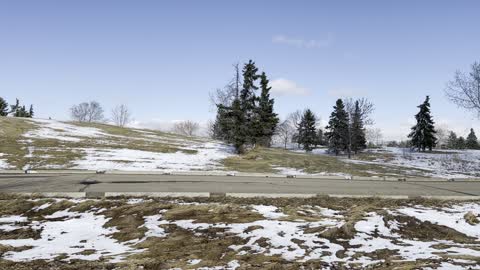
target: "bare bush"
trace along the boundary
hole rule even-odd
[[[199,130],[200,126],[197,122],[193,122],[193,121],[188,120],[186,121],[181,121],[174,124],[173,131],[174,132],[178,134],[187,136],[191,136],[195,135],[198,130]]]
[[[70,110],[71,114],[71,118],[75,121],[84,122],[103,122],[105,119],[103,113],[104,111],[101,105],[96,101],[90,101],[89,103],[85,102],[72,106]]]
[[[130,111],[126,105],[122,104],[117,106],[112,110],[112,121],[118,126],[123,127],[125,126],[132,121],[131,115]]]

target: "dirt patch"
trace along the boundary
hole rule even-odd
[[[421,221],[413,217],[400,215],[396,216],[384,215],[384,221],[387,222],[390,220],[399,222],[399,230],[392,230],[392,232],[401,234],[403,238],[408,239],[418,239],[422,241],[445,240],[449,240],[453,241],[457,243],[476,243],[476,238],[466,236],[466,235],[448,227],[435,224],[431,223],[427,221]]]
[[[112,237],[120,241],[126,241],[143,238],[147,230],[145,227],[141,227],[145,222],[143,217],[157,214],[162,210],[169,209],[173,206],[170,204],[164,204],[153,202],[142,202],[144,203],[132,204],[126,204],[114,207],[101,213],[111,219],[106,223],[104,227],[115,227],[118,231],[113,234]]]
[[[184,206],[178,206],[169,210],[164,214],[164,218],[168,220],[187,220],[192,219],[196,223],[246,223],[264,219],[264,217],[258,213],[246,209],[237,205],[186,205]]]

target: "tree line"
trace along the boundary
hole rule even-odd
[[[254,62],[250,60],[241,70],[238,64],[234,65],[235,74],[232,80],[222,89],[218,89],[210,96],[216,110],[216,117],[210,128],[211,137],[233,144],[238,153],[245,153],[248,149],[258,146],[270,147],[274,135],[278,137],[285,148],[290,143],[294,143],[308,153],[319,146],[326,146],[329,152],[336,155],[343,154],[350,156],[367,148],[367,136],[381,136],[380,132],[365,129],[367,125],[372,125],[373,121],[370,117],[374,109],[374,104],[364,98],[355,100],[351,98],[345,99],[338,99],[329,118],[327,126],[323,129],[319,127],[319,118],[309,109],[292,113],[284,121],[280,122],[278,116],[274,111],[274,98],[270,97],[270,90],[269,81],[265,72],[260,73]],[[400,143],[390,141],[389,145],[409,147],[418,151],[430,151],[438,145],[439,139],[430,110],[430,97],[426,96],[425,101],[418,106],[419,111],[415,116],[416,122],[408,135],[408,140]],[[447,90],[448,96],[456,103],[467,108],[478,108],[480,114],[480,105],[476,103],[478,99],[468,99],[464,96],[480,97],[480,65],[475,62],[468,76],[457,73],[454,81],[449,83]],[[455,133],[451,132],[446,147],[454,149],[479,149],[478,141],[472,128],[466,139],[462,137],[457,138]]]
[[[365,99],[354,100],[350,99],[346,103],[341,99],[337,100],[332,113],[325,133],[318,126],[318,119],[309,108],[300,113],[299,111],[292,115],[284,122],[280,123],[278,116],[274,111],[274,99],[270,95],[270,87],[268,78],[265,72],[260,73],[254,62],[251,60],[243,66],[241,72],[238,64],[234,65],[235,74],[233,79],[222,89],[218,89],[211,97],[212,102],[215,106],[216,112],[216,117],[210,128],[212,137],[233,144],[237,152],[241,154],[256,146],[270,147],[273,135],[278,135],[283,138],[283,142],[286,146],[290,138],[308,152],[320,145],[327,145],[330,151],[336,154],[347,153],[349,156],[366,148],[365,127],[366,122],[371,123],[370,115],[373,110],[373,104]]]
[[[6,100],[1,97],[0,98],[0,116],[6,116],[10,115],[14,117],[17,117],[32,118],[34,115],[33,103],[28,110],[25,105],[21,105],[19,100],[17,97],[15,104],[9,106],[9,105]]]
[[[217,139],[233,144],[238,153],[245,153],[247,149],[257,145],[269,147],[273,136],[279,121],[278,115],[273,111],[274,99],[270,97],[270,90],[269,81],[265,72],[260,73],[254,62],[251,60],[243,66],[241,79],[238,65],[236,65],[234,81],[223,91],[219,90],[214,98],[217,114],[215,121],[212,125],[212,136]],[[260,95],[256,92],[260,88]]]
[[[70,109],[70,115],[72,120],[80,122],[95,123],[102,123],[106,122],[111,121],[117,126],[124,127],[128,124],[133,120],[131,112],[129,108],[124,104],[119,105],[115,107],[111,110],[111,118],[107,119],[104,115],[104,110],[102,106],[99,102],[95,101],[91,101],[89,102],[83,102],[77,105],[73,105]]]
[[[480,145],[478,141],[477,137],[473,128],[471,128],[469,133],[466,138],[466,140],[463,136],[457,137],[457,136],[456,132],[450,131],[446,142],[446,148],[453,149],[480,149]]]

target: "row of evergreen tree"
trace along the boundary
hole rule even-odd
[[[244,65],[242,72],[242,79],[243,83],[241,87],[237,84],[232,102],[217,104],[217,114],[213,129],[213,135],[216,139],[220,139],[233,144],[238,153],[244,153],[248,147],[253,147],[257,145],[266,146],[270,146],[272,138],[278,123],[279,119],[273,108],[274,104],[274,99],[270,97],[270,90],[269,81],[264,71],[260,74],[254,62],[251,60]],[[257,93],[259,87],[261,91],[259,96]]]
[[[452,131],[450,131],[449,135],[446,142],[446,147],[450,149],[480,149],[480,145],[479,143],[476,135],[473,128],[472,128],[466,139],[462,136],[458,137],[456,133]]]
[[[10,105],[10,109],[6,100],[1,97],[0,98],[0,116],[4,116],[11,115],[14,117],[19,117],[32,118],[34,115],[33,105],[30,105],[30,107],[27,111],[25,105],[20,105],[20,103],[19,99],[16,99],[16,103],[14,105]]]
[[[330,116],[324,136],[322,130],[316,130],[317,122],[316,115],[309,109],[305,110],[297,129],[298,138],[297,142],[302,145],[303,149],[308,152],[312,151],[318,144],[322,145],[327,144],[329,151],[336,154],[345,153],[349,155],[356,153],[366,148],[366,140],[364,122],[360,105],[358,100],[354,102],[354,107],[352,111],[348,112],[342,99],[338,99]]]

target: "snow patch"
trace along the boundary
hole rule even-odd
[[[63,217],[67,216],[71,218],[63,221],[32,222],[32,228],[38,230],[42,230],[41,235],[39,239],[16,239],[0,240],[0,245],[9,245],[14,247],[31,246],[32,248],[18,252],[10,251],[4,254],[4,258],[13,261],[28,261],[38,259],[52,259],[61,254],[66,254],[69,260],[73,259],[90,260],[98,260],[102,257],[109,257],[113,261],[117,261],[121,260],[123,254],[135,252],[135,250],[116,241],[108,236],[117,231],[116,229],[103,227],[108,220],[102,215],[96,215],[93,213],[79,213],[73,212],[66,216],[64,212],[59,214],[55,213],[49,217]],[[79,254],[87,250],[93,252],[87,255]]]

